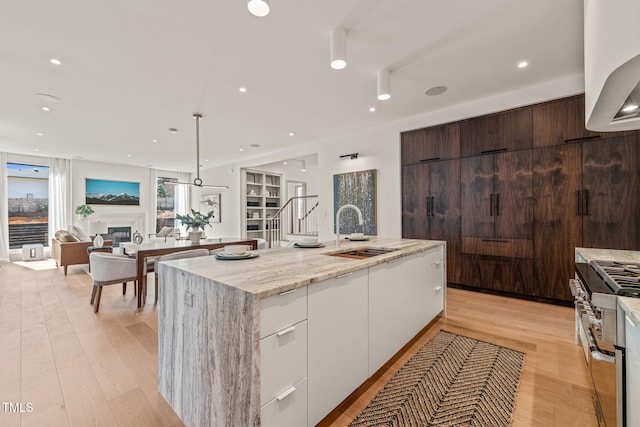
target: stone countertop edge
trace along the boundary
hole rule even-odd
[[[176,268],[185,272],[199,276],[222,285],[233,287],[252,294],[259,299],[336,277],[417,253],[446,245],[446,241],[407,239],[373,238],[367,241],[351,241],[341,242],[340,247],[336,248],[333,241],[324,243],[325,247],[308,249],[289,247],[258,250],[260,257],[244,260],[216,260],[213,256],[168,261],[162,263],[171,268]],[[398,249],[396,251],[360,260],[326,255],[362,247]]]
[[[626,314],[632,322],[636,327],[640,328],[640,298],[620,297],[618,300],[620,307],[624,310]]]

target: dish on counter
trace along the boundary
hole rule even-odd
[[[242,254],[228,254],[223,251],[219,251],[214,253],[215,258],[219,260],[238,260],[255,258],[259,256],[258,252],[249,251]]]
[[[365,241],[369,240],[369,237],[367,236],[347,236],[346,239],[352,241]]]
[[[319,242],[311,243],[300,242],[296,242],[295,244],[294,242],[294,247],[301,248],[320,248],[325,246],[324,244]]]

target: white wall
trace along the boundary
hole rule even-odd
[[[584,82],[582,76],[570,76],[565,78],[488,98],[473,101],[445,109],[408,118],[387,125],[324,139],[293,148],[285,152],[274,152],[239,163],[205,171],[201,174],[205,183],[212,181],[218,183],[222,182],[231,187],[222,194],[223,224],[216,225],[213,235],[223,237],[240,236],[240,167],[249,167],[318,152],[317,186],[320,199],[320,241],[333,239],[333,174],[377,168],[377,227],[379,236],[401,238],[401,182],[400,155],[400,132],[449,122],[578,94],[584,92]],[[339,155],[359,151],[360,157],[354,160],[340,159]]]

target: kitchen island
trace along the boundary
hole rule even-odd
[[[209,257],[164,262],[159,264],[159,390],[186,426],[313,426],[376,371],[406,343],[437,316],[445,313],[446,278],[445,241],[373,238],[365,242],[345,242],[337,249],[332,242],[321,248],[302,249],[291,247],[258,251],[258,258],[225,262]],[[375,256],[358,259],[330,255],[363,247],[392,250]]]

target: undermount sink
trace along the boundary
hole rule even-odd
[[[344,251],[329,253],[325,255],[347,258],[356,259],[364,259],[384,254],[398,250],[399,249],[382,248],[366,247],[361,248],[357,248]]]

